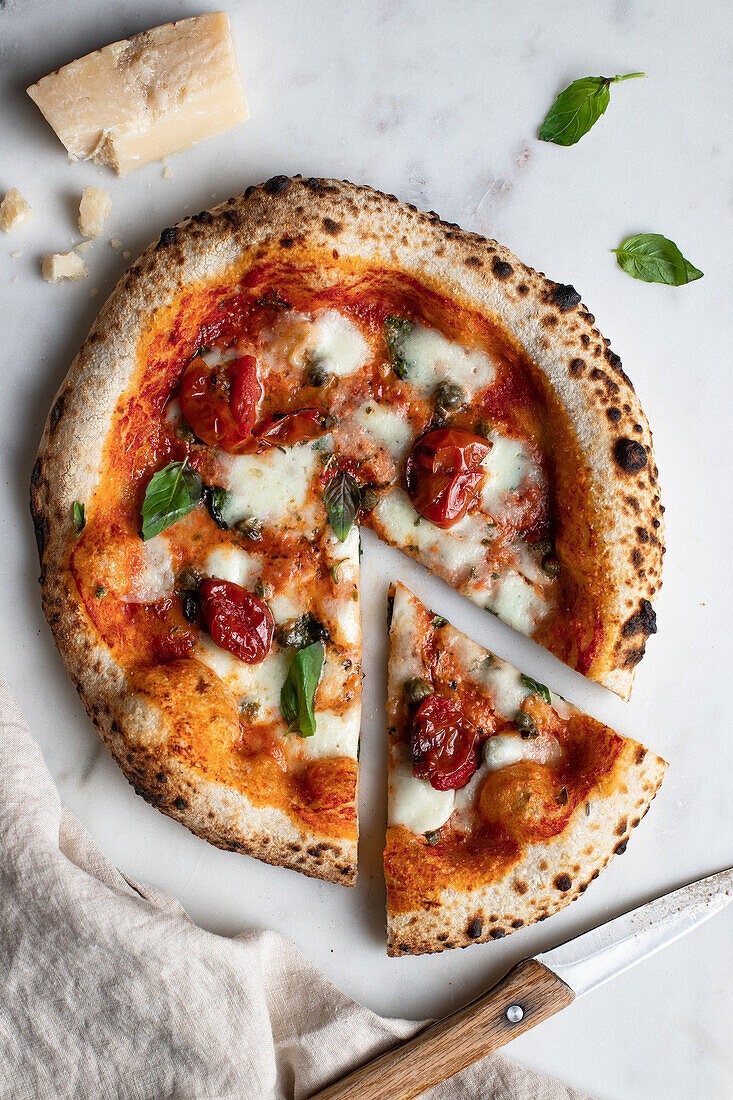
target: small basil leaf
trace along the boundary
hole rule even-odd
[[[395,316],[387,316],[384,323],[385,339],[390,363],[395,374],[402,380],[406,377],[412,364],[404,357],[404,343],[415,327],[409,320]]]
[[[194,509],[201,501],[203,486],[199,474],[184,462],[173,462],[153,475],[147,487],[142,507],[142,521],[141,536],[144,541],[157,535]]]
[[[529,694],[539,694],[546,703],[551,704],[551,695],[550,691],[546,686],[521,673],[521,680],[523,684],[527,689]]]
[[[290,663],[286,679],[281,690],[280,708],[288,728],[288,732],[296,732],[302,737],[314,736],[316,729],[316,719],[314,711],[314,700],[322,669],[325,653],[324,643],[319,641],[293,653]]]
[[[79,537],[83,530],[86,522],[85,515],[85,505],[78,501],[74,501],[72,512],[74,528],[76,537]]]
[[[360,489],[354,478],[346,471],[339,471],[326,487],[324,494],[324,502],[330,524],[339,541],[343,542],[349,534],[358,513],[360,502]]]
[[[637,77],[644,77],[644,73],[633,73],[622,76],[608,77],[587,77],[576,80],[560,93],[547,115],[539,132],[538,139],[564,146],[569,146],[574,144],[591,129],[605,111],[610,101],[609,88],[610,84]]]
[[[703,278],[703,274],[685,259],[677,246],[670,240],[659,234],[638,234],[626,239],[619,248],[613,250],[622,269],[633,277],[643,281],[678,286]]]
[[[212,518],[219,527],[225,530],[229,527],[223,516],[224,508],[226,504],[228,493],[224,487],[215,485],[216,486],[206,486],[204,490],[204,497],[207,508]]]

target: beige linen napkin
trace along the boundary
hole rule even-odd
[[[15,1100],[132,1100],[302,1098],[417,1029],[418,1022],[380,1018],[339,992],[283,936],[267,930],[228,939],[206,932],[191,921],[177,900],[161,891],[132,882],[107,860],[78,821],[62,807],[56,788],[12,695],[0,680],[0,1097]],[[579,1093],[496,1058],[488,1058],[427,1094],[432,1100],[479,1097],[483,1100],[582,1100]]]

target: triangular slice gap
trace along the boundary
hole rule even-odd
[[[615,855],[624,852],[632,829],[640,823],[662,780],[667,764],[635,741],[619,735],[492,654],[428,610],[400,583],[390,589],[391,614],[387,711],[389,747],[389,819],[384,860],[387,889],[388,953],[394,955],[426,953],[498,938],[551,915],[579,896]]]

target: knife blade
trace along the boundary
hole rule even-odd
[[[556,974],[575,992],[576,998],[596,988],[680,938],[717,913],[733,900],[733,867],[697,881],[647,903],[535,957]]]
[[[411,1100],[507,1043],[607,981],[680,938],[733,901],[733,867],[662,896],[535,957],[521,961],[490,990],[457,1011],[418,1032],[413,1038],[392,1048],[310,1097],[316,1100]]]

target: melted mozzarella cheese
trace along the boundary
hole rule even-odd
[[[543,764],[555,763],[562,754],[558,743],[553,737],[547,736],[537,739],[524,739],[518,734],[498,734],[491,737],[485,742],[483,753],[485,766],[491,772],[527,760]]]
[[[389,779],[389,825],[403,825],[414,833],[419,834],[438,829],[450,818],[454,808],[455,794],[454,790],[438,791],[427,780],[413,778],[411,761],[402,758],[391,771]]]
[[[487,437],[492,443],[492,448],[482,464],[487,474],[481,492],[481,509],[495,518],[502,510],[505,497],[517,489],[526,478],[539,479],[539,472],[531,456],[520,440],[492,431]]]
[[[408,335],[400,341],[400,354],[407,365],[406,380],[414,386],[431,392],[440,381],[448,380],[461,386],[468,395],[487,386],[493,381],[496,367],[487,353],[467,349],[455,342],[451,342],[437,330],[416,325]]]
[[[305,506],[308,492],[316,468],[317,454],[309,444],[299,444],[282,451],[273,447],[261,454],[233,456],[218,452],[224,473],[223,480],[228,493],[223,512],[225,522],[230,526],[244,518],[253,516],[266,523],[276,523],[294,515]]]
[[[390,542],[401,548],[415,548],[431,566],[448,575],[454,583],[464,582],[472,570],[485,560],[485,549],[481,542],[485,522],[480,515],[468,515],[445,531],[419,516],[406,493],[400,489],[393,489],[381,497],[374,513]]]
[[[522,680],[520,672],[509,664],[495,657],[474,670],[474,675],[485,687],[492,701],[495,714],[510,721],[514,720],[522,702],[529,692]]]
[[[244,587],[250,587],[252,583],[259,575],[262,560],[259,556],[232,545],[223,544],[209,553],[204,565],[205,572],[209,576],[232,582]]]
[[[356,423],[372,437],[377,445],[385,449],[394,461],[401,459],[408,451],[415,433],[409,422],[395,409],[370,401],[358,409],[353,417]]]
[[[417,603],[405,588],[400,585],[396,588],[393,606],[389,665],[390,675],[390,696],[398,696],[407,680],[424,675],[423,661],[414,640],[422,635],[422,626],[418,619]]]
[[[280,692],[287,674],[290,654],[286,651],[273,648],[265,659],[258,664],[246,664],[228,652],[216,646],[210,636],[202,633],[197,641],[194,651],[194,656],[218,674],[240,701],[259,704],[255,721],[281,721],[280,706]]]
[[[547,602],[541,588],[534,585],[519,573],[509,572],[500,578],[491,594],[488,606],[498,617],[518,631],[530,636],[547,610]]]
[[[296,734],[292,735],[300,745],[303,754],[310,759],[344,757],[357,758],[360,732],[360,706],[351,706],[344,714],[338,714],[332,711],[316,711],[316,733],[311,737],[301,738]]]
[[[174,576],[170,548],[166,539],[160,534],[142,543],[143,562],[141,571],[135,576],[131,577],[126,594],[122,597],[126,602],[139,603],[150,603],[163,598],[170,593],[174,583]]]
[[[370,354],[369,346],[357,325],[336,311],[327,310],[319,313],[309,325],[307,337],[308,357],[313,361],[323,365],[327,371],[340,377],[351,375],[364,366]]]

